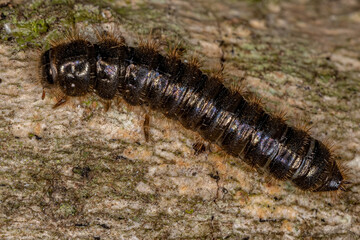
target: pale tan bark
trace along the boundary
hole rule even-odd
[[[13,3],[0,9],[5,14],[1,23],[0,73],[0,238],[5,239],[73,239],[122,239],[302,239],[306,238],[349,239],[360,238],[359,193],[360,97],[359,93],[360,63],[360,4],[356,1],[230,1],[185,1],[181,0],[157,1],[115,1],[108,5],[89,2],[60,1],[56,4],[34,0],[33,5]],[[204,69],[219,69],[224,65],[225,83],[229,86],[243,84],[258,96],[263,98],[268,110],[286,109],[292,125],[298,122],[313,123],[312,134],[319,138],[332,140],[338,148],[338,153],[349,167],[352,174],[349,191],[336,200],[326,195],[299,192],[288,182],[270,182],[268,177],[250,170],[237,159],[227,156],[213,145],[210,152],[195,156],[192,147],[196,137],[175,123],[164,119],[160,113],[151,113],[151,142],[145,142],[142,130],[143,112],[130,109],[121,104],[115,104],[105,113],[99,99],[93,96],[72,101],[64,107],[53,110],[54,99],[49,96],[41,100],[42,89],[36,78],[33,58],[35,46],[45,46],[58,29],[69,27],[74,22],[91,37],[94,25],[100,21],[103,28],[117,26],[129,43],[135,45],[139,37],[148,35],[162,42],[179,43],[188,50],[184,59],[194,54],[202,60]]]

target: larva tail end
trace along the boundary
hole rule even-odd
[[[326,180],[324,184],[323,184],[319,187],[313,190],[313,192],[327,192],[332,193],[336,195],[340,194],[342,192],[346,191],[346,185],[350,184],[350,181],[346,180],[349,179],[348,169],[346,169],[343,165],[338,163],[333,159],[332,162],[332,167]]]
[[[351,181],[343,180],[340,184],[338,189],[334,191],[326,192],[331,198],[334,202],[340,199],[340,197],[344,195],[348,190],[348,185],[352,183]],[[345,177],[346,179],[346,176]]]

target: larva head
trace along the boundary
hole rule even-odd
[[[41,80],[44,88],[60,87],[60,88],[67,96],[80,96],[84,95],[88,92],[93,80],[91,76],[91,67],[92,69],[91,59],[93,59],[93,47],[89,42],[82,40],[75,40],[71,42],[58,45],[43,53],[41,57]]]

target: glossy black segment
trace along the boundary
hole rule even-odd
[[[299,156],[296,152],[291,151],[291,149],[282,147],[281,145],[279,146],[276,153],[269,165],[269,171],[275,178],[284,180],[287,179],[289,169]]]
[[[96,57],[96,80],[94,85],[94,89],[101,98],[108,99],[112,99],[115,95],[121,78],[124,74],[125,66],[119,63],[124,62],[123,59],[127,58],[127,54],[126,47],[118,43],[114,40],[108,40],[95,45]]]
[[[84,95],[87,93],[91,83],[90,73],[89,68],[90,70],[90,63],[86,60],[70,60],[60,64],[57,70],[60,88],[67,94],[65,95],[74,96],[79,96]]]
[[[145,96],[144,91],[144,87],[146,86],[146,82],[149,71],[145,68],[144,68],[132,64],[127,67],[126,71],[124,88],[123,97],[129,104],[134,105],[142,105],[144,101],[143,100]]]
[[[96,63],[97,74],[97,78],[96,83],[94,88],[98,93],[99,96],[105,99],[112,99],[115,95],[117,91],[117,87],[119,83],[119,68],[118,64],[115,63],[115,64],[111,61],[105,61],[100,58]]]

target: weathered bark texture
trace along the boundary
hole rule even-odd
[[[360,2],[355,0],[327,1],[323,0],[263,1],[206,0],[157,0],[79,1],[70,0],[38,1],[18,1],[1,1],[0,16],[1,41],[0,46],[0,239],[238,239],[357,239],[360,235],[360,109]],[[331,140],[337,148],[337,152],[349,169],[352,183],[347,191],[334,200],[328,195],[298,192],[291,183],[269,181],[269,178],[246,167],[240,160],[227,156],[213,145],[209,151],[195,156],[192,146],[198,138],[175,123],[168,121],[159,113],[151,113],[151,142],[145,142],[142,128],[143,112],[130,109],[124,104],[114,104],[106,113],[100,99],[94,96],[73,100],[65,106],[54,110],[55,97],[49,96],[41,100],[42,89],[36,78],[36,48],[49,46],[50,40],[60,36],[63,30],[74,25],[93,38],[95,25],[107,29],[114,26],[121,31],[129,44],[135,45],[139,38],[151,36],[163,43],[163,48],[179,43],[186,50],[185,59],[195,54],[202,60],[204,71],[217,70],[224,66],[225,82],[228,86],[244,85],[258,96],[262,97],[269,111],[285,109],[292,125],[300,122],[313,124],[312,134],[318,138]]]

